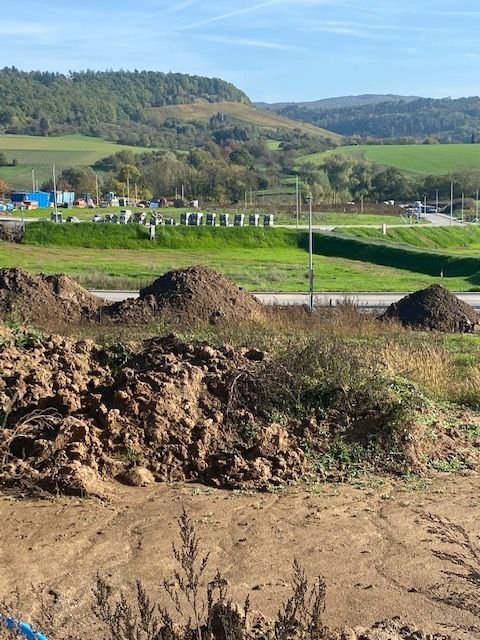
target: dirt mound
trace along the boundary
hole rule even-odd
[[[72,322],[77,322],[94,318],[98,308],[105,302],[91,294],[69,277],[64,275],[31,274],[16,268],[5,268],[0,270],[0,316],[12,315],[19,320],[39,324],[44,321],[53,322],[57,324]]]
[[[0,484],[26,484],[68,493],[104,494],[105,480],[116,479],[130,485],[143,486],[156,481],[197,481],[220,487],[265,489],[284,486],[306,476],[340,479],[349,473],[349,465],[334,451],[346,436],[359,444],[378,430],[385,431],[378,404],[375,417],[370,406],[353,420],[342,421],[337,409],[316,411],[313,406],[300,412],[285,401],[299,402],[297,383],[284,364],[271,360],[268,354],[259,350],[183,342],[174,335],[149,340],[129,348],[123,345],[102,349],[89,340],[77,341],[57,336],[41,339],[33,334],[14,332],[0,340]],[[423,432],[413,416],[390,434],[379,437],[371,468],[397,473],[410,469],[420,472],[430,459],[449,460],[460,455],[474,464],[478,457],[474,443],[460,427],[470,416],[443,415],[439,409],[436,419],[438,437],[431,439],[432,423],[422,418]],[[391,459],[392,446],[405,455],[399,462]],[[413,389],[420,412],[425,409]],[[441,426],[449,420],[448,432]]]
[[[480,322],[480,317],[472,307],[459,299],[453,294],[441,285],[434,284],[427,288],[406,296],[398,302],[391,305],[383,315],[382,318],[400,321],[403,325],[419,329],[448,332],[469,333],[477,330]]]
[[[102,313],[118,322],[143,322],[158,316],[186,324],[201,322],[214,324],[222,321],[235,322],[255,319],[262,316],[263,308],[253,295],[237,286],[215,270],[202,266],[194,266],[189,268],[173,270],[160,277],[149,286],[140,290],[139,300],[131,300],[116,304],[104,309]]]
[[[68,492],[102,493],[101,478],[116,478],[130,484],[147,484],[152,481],[198,480],[225,487],[250,486],[260,488],[281,485],[298,479],[308,466],[295,436],[284,427],[250,413],[231,402],[231,390],[238,375],[261,365],[261,352],[185,344],[170,336],[147,342],[140,354],[104,353],[88,341],[76,343],[62,338],[53,338],[45,343],[38,342],[26,349],[12,344],[0,346],[0,406],[5,407],[6,425],[0,441],[0,454],[4,460],[0,481],[17,483],[24,479],[46,488]]]

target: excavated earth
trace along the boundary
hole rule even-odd
[[[7,484],[26,480],[47,489],[78,493],[102,494],[101,478],[117,478],[128,484],[141,485],[155,481],[200,480],[217,486],[232,487],[249,485],[262,488],[293,482],[306,472],[308,465],[295,437],[280,425],[264,421],[260,430],[261,418],[234,402],[231,395],[238,376],[257,368],[265,356],[262,352],[233,349],[227,346],[217,349],[205,344],[191,345],[171,337],[149,340],[138,354],[104,352],[88,340],[77,342],[57,336],[43,341],[33,340],[31,344],[18,346],[7,340],[0,348],[0,402],[5,418],[0,451],[4,458],[0,480]]]
[[[23,484],[66,493],[104,495],[104,481],[112,478],[134,486],[167,481],[197,481],[218,487],[267,489],[284,486],[315,475],[315,456],[307,456],[305,450],[323,455],[343,422],[340,415],[329,419],[312,415],[300,419],[287,413],[277,423],[278,405],[269,393],[281,374],[265,352],[181,341],[174,335],[147,340],[133,351],[122,345],[105,351],[89,340],[75,341],[58,335],[42,339],[8,332],[0,341],[0,407],[4,426],[0,436],[0,482],[7,485]],[[418,425],[404,426],[405,437],[399,443],[414,469],[421,472],[424,458],[449,458],[470,447],[474,460],[476,451],[461,430],[439,428],[439,437],[432,441],[420,419]],[[363,438],[368,423],[360,419],[355,437]],[[291,380],[287,377],[278,388],[279,395],[285,394]],[[405,471],[395,465],[388,469],[396,474]],[[366,417],[371,429],[376,428],[374,419]],[[385,441],[382,446],[387,450],[393,443]],[[455,416],[459,424],[467,418]]]
[[[101,312],[101,319],[121,323],[144,323],[158,317],[186,325],[198,322],[214,324],[221,322],[237,322],[260,319],[264,312],[262,306],[253,295],[239,287],[214,270],[203,266],[194,266],[187,268],[170,271],[156,280],[149,286],[140,290],[139,298],[126,300],[103,308]]]
[[[10,316],[22,321],[31,322],[37,325],[44,323],[64,324],[71,322],[77,323],[94,319],[98,310],[104,303],[100,298],[91,294],[68,276],[60,275],[31,274],[16,268],[5,268],[0,270],[0,318]]]
[[[411,294],[392,304],[381,317],[398,321],[404,325],[416,329],[446,332],[468,333],[478,331],[480,324],[480,317],[472,307],[458,298],[452,293],[441,285],[434,284],[427,288]]]

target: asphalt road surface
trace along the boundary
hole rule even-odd
[[[347,300],[362,308],[384,308],[406,296],[408,294],[397,292],[393,293],[373,292],[366,293],[358,292],[317,292],[315,295],[315,301],[317,305],[334,306]],[[296,305],[308,304],[308,294],[304,293],[257,293],[253,294],[264,304]],[[92,290],[92,293],[112,302],[116,302],[124,300],[128,298],[138,298],[138,291]],[[472,306],[480,309],[480,292],[474,293],[456,293],[457,296]]]

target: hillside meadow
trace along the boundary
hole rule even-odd
[[[298,163],[312,162],[321,165],[328,155],[339,153],[349,155],[359,160],[365,160],[380,165],[396,168],[409,173],[421,175],[442,175],[470,170],[480,169],[480,145],[464,144],[440,144],[420,145],[368,145],[346,146],[327,151],[300,157]]]
[[[310,124],[289,119],[267,110],[258,109],[251,105],[242,103],[224,101],[212,103],[205,101],[197,101],[196,103],[147,108],[146,112],[149,119],[156,124],[162,124],[170,118],[181,121],[190,122],[196,121],[207,122],[213,116],[221,111],[237,124],[248,125],[269,129],[273,132],[279,129],[290,131],[296,130],[308,135],[333,141],[338,142],[342,139],[340,135],[315,126]]]
[[[0,135],[0,152],[4,153],[10,163],[15,159],[18,165],[0,167],[0,178],[4,179],[8,184],[17,189],[32,189],[32,168],[35,169],[35,177],[39,184],[51,177],[53,164],[59,174],[63,169],[74,166],[89,166],[103,158],[123,150],[129,150],[135,153],[140,153],[153,150],[148,148],[116,144],[102,139],[81,135],[51,136],[46,137],[22,135]]]

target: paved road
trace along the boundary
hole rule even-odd
[[[326,306],[338,304],[346,300],[348,300],[361,307],[366,308],[383,308],[399,300],[407,294],[398,292],[393,293],[373,292],[366,293],[358,292],[317,292],[315,296],[317,304]],[[255,295],[263,304],[299,305],[308,303],[308,295],[305,293],[256,293]],[[92,293],[109,301],[116,302],[124,300],[128,298],[138,298],[138,291],[120,291],[92,290]],[[480,308],[480,293],[472,293],[456,293],[457,296],[475,308]]]
[[[426,218],[430,221],[431,225],[438,226],[452,226],[450,225],[456,226],[466,224],[454,218],[451,220],[450,215],[444,214],[438,213],[440,214],[426,214]]]

